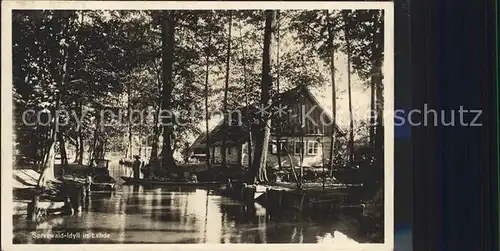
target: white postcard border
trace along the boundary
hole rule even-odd
[[[306,9],[375,9],[384,10],[384,22],[385,26],[384,43],[384,64],[383,69],[384,81],[384,114],[393,114],[394,108],[394,6],[393,2],[317,2],[313,1],[301,2],[257,2],[221,2],[204,2],[188,1],[184,2],[136,1],[2,1],[2,62],[1,137],[1,163],[2,169],[1,182],[2,198],[1,233],[3,250],[66,250],[74,248],[80,250],[118,250],[122,251],[133,250],[162,250],[180,251],[190,250],[195,251],[218,250],[225,248],[241,251],[259,248],[271,251],[317,250],[322,251],[326,248],[333,250],[394,250],[394,121],[392,116],[384,116],[385,131],[384,136],[384,195],[384,232],[385,242],[381,244],[361,244],[341,247],[324,244],[232,244],[228,246],[223,244],[42,244],[38,245],[30,244],[12,244],[13,236],[13,229],[12,204],[13,200],[12,189],[12,150],[13,142],[12,91],[12,10],[23,9],[117,9],[125,10],[164,9]]]

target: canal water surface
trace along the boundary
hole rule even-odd
[[[345,219],[327,220],[319,222],[298,216],[287,219],[271,217],[263,207],[257,204],[248,205],[216,194],[212,191],[202,189],[148,188],[141,186],[119,184],[116,191],[111,193],[99,192],[92,193],[87,207],[75,216],[52,216],[35,224],[27,223],[25,203],[21,202],[15,203],[14,212],[14,243],[305,243],[358,244],[356,240],[363,239],[362,233],[356,223]],[[130,169],[114,163],[110,168],[111,175],[121,184],[120,176],[130,176]]]

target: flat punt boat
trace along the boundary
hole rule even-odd
[[[129,184],[150,185],[160,186],[181,187],[218,187],[225,184],[225,182],[216,181],[206,182],[187,182],[165,181],[156,180],[142,179],[134,179],[136,178],[122,176],[121,178],[125,181],[125,184]]]
[[[91,183],[90,186],[90,190],[93,191],[110,191],[115,190],[115,183]]]
[[[110,191],[115,190],[115,185],[116,183],[114,179],[108,175],[104,174],[100,174],[93,176],[90,183],[90,187],[91,191]]]

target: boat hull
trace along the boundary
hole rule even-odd
[[[93,191],[110,191],[115,190],[115,184],[113,183],[94,183],[90,185],[90,190]]]

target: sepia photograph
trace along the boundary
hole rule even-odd
[[[6,1],[2,9],[2,106],[9,111],[2,118],[2,228],[3,245],[36,244],[41,247],[62,244],[82,244],[90,248],[105,244],[242,244],[312,244],[316,247],[338,250],[393,250],[393,29],[392,2],[258,2],[148,2]]]

